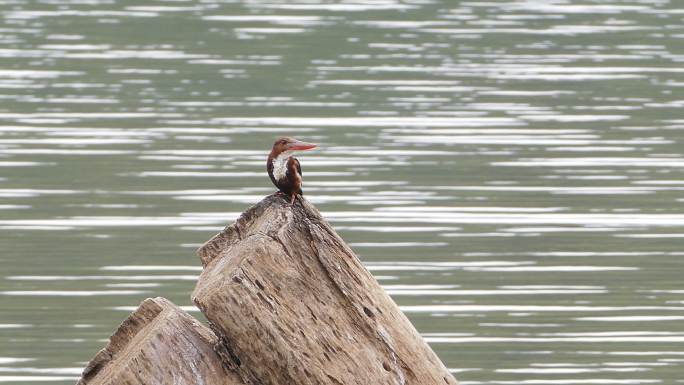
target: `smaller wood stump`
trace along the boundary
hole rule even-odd
[[[152,384],[177,385],[244,385],[237,375],[225,369],[218,355],[213,349],[217,338],[207,327],[166,299],[159,297],[146,299],[119,327],[106,347],[97,354],[84,370],[82,376],[77,385],[129,385]]]

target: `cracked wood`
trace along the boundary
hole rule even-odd
[[[169,301],[163,298],[148,298],[121,324],[106,347],[99,352],[87,365],[77,385],[129,385],[152,384],[187,385],[242,385],[243,383],[237,375],[227,370],[218,354],[213,350],[218,339],[208,328]]]
[[[408,320],[346,244],[312,205],[300,197],[292,208],[282,197],[272,195],[248,210],[233,224],[207,242],[198,252],[204,268],[192,298],[210,322],[212,329],[220,338],[225,360],[247,384],[274,385],[288,384],[307,385],[329,384],[333,385],[372,384],[402,385],[457,384],[455,380]]]

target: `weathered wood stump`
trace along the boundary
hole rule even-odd
[[[198,252],[204,267],[192,299],[204,313],[221,342],[224,360],[247,384],[280,385],[288,384],[297,385],[407,384],[412,385],[457,384],[455,380],[405,316],[351,250],[313,206],[302,198],[292,207],[281,197],[272,195],[248,210],[233,224],[207,242]]]
[[[207,327],[202,325],[194,318],[164,298],[157,298],[145,300],[121,325],[111,338],[109,344],[95,356],[85,369],[77,385],[139,385],[143,384],[160,385],[242,385],[243,383],[237,375],[224,367],[219,356],[213,349],[217,341],[216,337]]]

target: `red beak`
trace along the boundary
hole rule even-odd
[[[288,150],[297,151],[307,150],[312,149],[317,147],[317,145],[312,143],[303,142],[298,140],[295,140],[295,141],[288,144]]]

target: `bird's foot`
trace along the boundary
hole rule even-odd
[[[296,200],[297,194],[292,194],[291,197],[290,204],[293,208],[294,204],[295,200]]]

